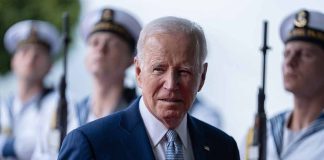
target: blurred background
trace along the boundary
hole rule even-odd
[[[283,45],[279,36],[279,27],[281,22],[288,14],[304,8],[324,12],[324,1],[312,0],[201,0],[82,0],[44,0],[40,1],[32,0],[0,0],[0,34],[1,38],[0,51],[0,98],[16,90],[14,77],[10,71],[10,57],[3,48],[3,36],[6,29],[17,21],[30,18],[50,21],[61,28],[61,17],[64,11],[68,11],[71,15],[72,37],[72,42],[69,49],[68,62],[68,91],[72,98],[77,101],[90,93],[91,89],[90,77],[87,73],[84,66],[85,46],[78,29],[79,20],[87,13],[105,6],[118,8],[131,12],[144,25],[154,19],[164,16],[176,16],[186,18],[196,22],[203,27],[207,40],[209,52],[207,59],[209,65],[206,82],[203,90],[199,93],[199,97],[211,105],[223,116],[223,130],[234,137],[240,145],[248,129],[253,124],[257,106],[257,98],[258,88],[261,84],[262,56],[260,49],[263,43],[263,21],[268,19],[268,45],[272,48],[267,53],[266,87],[266,100],[265,105],[267,116],[271,117],[280,111],[290,109],[292,104],[292,97],[283,89],[281,69]],[[56,61],[46,81],[47,85],[57,86],[62,72],[62,55]],[[133,67],[127,71],[127,85],[136,85],[135,83]]]

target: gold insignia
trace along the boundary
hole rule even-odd
[[[301,28],[306,26],[308,22],[308,12],[304,10],[303,10],[301,11],[297,14],[295,21],[294,20],[294,24],[295,26]]]
[[[27,37],[28,40],[33,42],[38,40],[39,39],[37,33],[37,28],[35,24],[32,24],[28,38]]]
[[[106,10],[103,10],[102,16],[102,20],[107,21],[112,20],[113,16],[113,11],[109,9],[104,9]]]

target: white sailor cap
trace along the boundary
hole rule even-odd
[[[47,22],[36,20],[25,20],[16,23],[9,28],[5,34],[4,39],[4,45],[6,49],[7,49],[10,54],[14,53],[19,45],[20,45],[24,43],[39,43],[49,47],[51,55],[57,54],[59,50],[61,45],[61,41],[59,33],[55,27]]]
[[[283,42],[286,43],[290,41],[296,40],[300,40],[309,42],[317,44],[324,47],[324,14],[316,11],[312,11],[306,10],[303,9],[290,15],[284,19],[281,25],[280,30],[280,35]]]
[[[81,23],[81,33],[84,40],[86,41],[91,35],[92,34],[96,32],[111,32],[116,34],[128,42],[134,54],[135,54],[135,47],[142,27],[141,26],[139,22],[131,15],[121,10],[110,8],[104,8],[89,13],[89,14],[85,16]]]

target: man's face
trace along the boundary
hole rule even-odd
[[[156,34],[151,36],[146,39],[144,46],[142,50],[143,57],[142,61],[135,59],[137,83],[142,90],[143,99],[150,112],[164,124],[168,128],[176,128],[179,124],[191,106],[195,98],[197,92],[202,88],[204,81],[207,68],[207,64],[200,66],[197,53],[195,53],[194,43],[192,42],[191,38],[183,34],[178,33],[174,35],[166,34]]]
[[[320,47],[314,44],[306,42],[300,41],[293,41],[287,43],[285,47],[284,56],[283,71],[284,83],[285,89],[291,92],[296,95],[305,96],[312,96],[320,92],[324,92],[324,50]]]
[[[42,45],[33,43],[29,43],[27,44],[23,44],[18,47],[13,57],[11,66],[12,66],[14,72],[19,79],[21,79],[33,82],[36,81],[42,81],[43,79],[49,71],[51,67],[51,59],[48,48]]]
[[[107,76],[111,78],[119,75],[123,75],[128,66],[132,63],[132,58],[130,49],[128,44],[122,39],[118,36],[112,33],[104,32],[99,32],[92,34],[89,38],[87,42],[87,54],[85,62],[88,70],[92,75],[97,76]]]

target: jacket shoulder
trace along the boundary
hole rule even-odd
[[[235,160],[239,159],[239,153],[238,149],[237,144],[233,137],[232,137],[223,131],[206,123],[199,120],[193,117],[190,117],[192,125],[190,126],[189,124],[189,129],[191,130],[190,135],[193,143],[198,143],[204,146],[208,146],[208,147],[210,151],[207,155],[210,157],[218,159],[218,158],[222,159]],[[193,145],[197,147],[201,147],[194,144]]]
[[[86,136],[80,131],[76,129],[71,132],[65,137],[59,152],[58,159],[58,160],[71,159],[93,159],[94,154],[92,150],[89,142]]]
[[[221,130],[215,127],[200,120],[196,118],[191,116],[190,119],[191,117],[193,124],[194,122],[194,127],[195,127],[200,130],[204,132],[202,133],[209,135],[214,135],[210,138],[217,138],[217,139],[219,138],[224,140],[228,140],[232,139],[232,137],[228,135],[228,134]]]
[[[121,111],[105,117],[104,117],[88,123],[76,129],[78,130],[88,137],[95,137],[99,138],[105,133],[110,133],[118,127],[119,127],[121,117],[123,113],[123,111]]]

